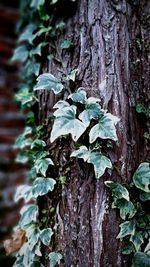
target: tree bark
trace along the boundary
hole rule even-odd
[[[149,144],[149,140],[144,139],[143,134],[150,131],[150,124],[147,117],[143,114],[137,114],[136,109],[137,103],[143,103],[149,110],[150,106],[149,79],[149,38],[148,34],[149,22],[150,1],[102,0],[78,0],[76,4],[72,4],[71,15],[65,14],[65,20],[66,24],[65,29],[57,38],[56,43],[58,48],[64,39],[69,39],[73,44],[73,48],[69,51],[63,50],[61,54],[62,60],[68,72],[72,69],[77,68],[79,75],[77,76],[76,87],[83,86],[87,92],[88,96],[94,96],[100,98],[102,106],[110,112],[120,118],[117,128],[119,143],[109,150],[109,155],[113,163],[114,167],[112,174],[106,173],[101,179],[97,180],[94,178],[92,168],[87,166],[80,160],[70,160],[69,157],[71,148],[71,144],[63,144],[57,141],[55,146],[62,151],[57,158],[60,163],[62,174],[67,176],[68,180],[60,192],[55,198],[57,205],[55,219],[55,227],[54,248],[62,252],[63,256],[63,260],[60,266],[71,267],[125,267],[130,266],[131,262],[129,258],[122,255],[121,252],[122,243],[116,239],[119,229],[119,217],[117,212],[111,209],[111,198],[107,189],[103,182],[110,179],[121,182],[125,184],[129,183],[132,175],[141,161],[150,161]],[[41,116],[43,121],[49,115],[55,102],[55,98],[52,93],[44,92],[40,92],[40,98]],[[61,79],[64,70],[57,60],[53,60],[43,69]],[[65,1],[60,8],[59,15],[63,17],[63,10],[67,9],[67,4]],[[47,197],[44,205],[48,207],[50,201]],[[51,145],[48,140],[48,147],[51,151]],[[47,140],[49,137],[50,126],[48,131]],[[47,224],[52,219],[49,216]],[[105,81],[105,86],[100,85]]]

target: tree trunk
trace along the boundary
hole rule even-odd
[[[70,10],[70,14],[66,13],[68,3],[63,2],[57,15],[61,17],[65,16],[65,20],[66,24],[65,28],[57,38],[56,43],[58,48],[64,39],[69,39],[73,44],[72,49],[62,51],[58,49],[57,53],[61,54],[63,64],[68,72],[73,69],[78,68],[78,74],[76,82],[76,88],[83,86],[87,92],[88,96],[94,96],[100,98],[102,106],[110,112],[120,118],[117,128],[119,142],[114,148],[109,150],[109,155],[113,163],[114,167],[112,174],[106,173],[101,179],[97,180],[94,178],[92,168],[87,166],[80,160],[70,160],[69,157],[71,149],[71,144],[64,144],[56,142],[56,151],[59,148],[61,152],[58,157],[60,163],[62,175],[66,175],[68,178],[67,182],[61,189],[53,202],[57,203],[55,219],[55,227],[54,248],[63,253],[63,260],[60,266],[71,267],[113,267],[130,266],[131,263],[129,259],[121,254],[122,243],[116,239],[119,229],[119,217],[116,211],[111,209],[111,199],[108,191],[103,182],[110,179],[127,184],[130,180],[132,175],[139,163],[150,159],[149,148],[149,140],[144,139],[143,134],[150,131],[150,125],[147,118],[144,114],[137,114],[136,109],[137,103],[143,103],[148,109],[150,96],[148,85],[149,71],[148,59],[149,55],[148,43],[149,39],[148,32],[149,21],[150,1],[102,0],[78,0],[77,4],[73,3],[69,6]],[[43,121],[48,116],[55,102],[55,98],[52,93],[46,91],[40,93],[41,116]],[[59,62],[54,59],[48,63],[47,68],[42,68],[58,78],[62,78],[62,74],[64,70]],[[47,196],[45,206],[53,205]],[[47,221],[47,225],[52,220],[50,216]],[[48,140],[48,148],[51,149],[51,145]],[[49,133],[50,129],[48,129],[47,141],[49,138]],[[50,54],[53,49],[50,44]]]

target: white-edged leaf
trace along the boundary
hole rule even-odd
[[[31,7],[37,9],[40,7],[38,6],[44,5],[45,0],[32,0],[30,4]]]
[[[27,41],[31,43],[32,43],[33,32],[36,30],[37,26],[35,24],[31,23],[30,22],[21,34],[19,38],[19,42],[23,41]]]
[[[140,164],[133,176],[133,181],[136,187],[147,193],[150,192],[150,187],[149,189],[150,183],[150,167],[149,163],[145,162],[144,162]]]
[[[43,244],[47,246],[49,246],[51,239],[51,238],[53,234],[53,232],[51,228],[46,228],[48,229],[44,229],[40,231],[40,238]]]
[[[90,155],[90,151],[88,150],[86,146],[80,146],[80,148],[79,149],[72,152],[70,156],[71,157],[73,157],[82,158],[86,163]]]
[[[136,252],[140,250],[141,246],[144,242],[143,238],[141,233],[137,232],[136,231],[134,235],[131,235],[130,240],[133,244],[135,248]]]
[[[27,163],[29,159],[28,156],[27,156],[23,153],[19,153],[16,158],[15,161],[18,163],[22,163],[23,164]]]
[[[85,109],[82,113],[79,114],[79,119],[83,121],[83,123],[87,124],[88,125],[89,125],[91,120],[93,119],[97,120],[104,114],[104,110],[102,109],[101,108],[99,104],[97,103],[88,103],[90,104],[86,104]]]
[[[22,208],[20,212],[21,216],[19,223],[19,224],[21,227],[21,228],[26,226],[34,222],[36,222],[37,218],[38,210],[38,206],[34,204],[30,204],[26,205]]]
[[[72,106],[66,107],[65,108],[56,110],[54,113],[55,118],[53,126],[51,133],[50,140],[52,142],[62,135],[71,134],[74,141],[77,141],[81,135],[85,132],[86,128],[86,127],[80,120],[76,119],[76,106]]]
[[[129,201],[129,193],[127,189],[123,186],[117,182],[110,181],[106,181],[105,184],[108,187],[112,190],[112,196],[117,199],[122,199],[122,198],[128,201]]]
[[[63,100],[59,100],[54,106],[53,109],[62,109],[66,107],[69,107],[70,105],[67,101]]]
[[[22,45],[18,47],[14,50],[13,58],[12,56],[11,61],[16,61],[25,62],[27,60],[28,56],[28,51],[26,46],[24,45]]]
[[[67,80],[73,80],[71,81],[75,82],[76,76],[78,72],[78,69],[76,69],[72,70],[69,74],[68,73]]]
[[[71,99],[75,102],[85,104],[87,99],[86,93],[84,89],[85,88],[80,87],[82,88],[78,88],[78,90],[74,93],[69,95],[68,98],[69,99]]]
[[[134,235],[136,227],[136,223],[135,220],[129,220],[131,221],[126,221],[118,226],[121,228],[119,233],[117,237],[119,239],[121,239],[126,236],[130,235]]]
[[[35,166],[34,164],[37,173],[40,173],[44,176],[46,176],[46,172],[49,166],[50,165],[54,165],[53,161],[49,158],[45,158],[43,159],[39,159],[35,161]]]
[[[32,187],[28,185],[22,185],[18,186],[14,197],[14,201],[17,202],[19,201],[17,200],[24,199],[25,201],[26,202],[30,201],[33,197],[32,195],[32,191],[31,189]]]
[[[50,178],[45,178],[39,177],[35,179],[33,183],[32,189],[32,193],[35,198],[38,198],[36,197],[44,195],[46,194],[50,191],[53,191],[54,187],[54,186],[56,183],[56,181],[54,179]]]
[[[41,90],[45,89],[47,90],[51,90],[56,94],[60,93],[62,90],[64,86],[63,85],[58,79],[51,74],[49,73],[43,73],[45,74],[41,74],[37,79],[37,83],[34,88],[34,90]]]
[[[115,126],[119,120],[117,117],[112,115],[113,114],[107,113],[100,118],[99,123],[92,127],[89,134],[90,138],[90,143],[93,143],[98,137],[102,139],[110,139],[115,141],[119,140],[117,139],[116,128]]]
[[[38,227],[31,226],[27,228],[26,231],[26,237],[27,235],[29,245],[31,249],[32,250],[38,242],[39,240],[40,235],[40,231]]]
[[[49,255],[50,263],[50,267],[54,267],[57,265],[55,264],[60,264],[60,260],[62,259],[62,255],[60,253],[56,252],[51,252]]]

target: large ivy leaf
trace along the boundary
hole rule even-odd
[[[34,222],[36,222],[38,211],[38,206],[34,204],[29,204],[25,206],[21,209],[20,213],[21,215],[21,217],[19,223],[21,227],[24,227]]]
[[[90,104],[86,104],[85,109],[82,113],[79,114],[79,116],[80,120],[81,120],[88,125],[89,125],[91,120],[93,119],[98,120],[100,117],[101,116],[104,114],[104,109],[103,111],[98,103],[88,103]]]
[[[135,220],[129,220],[131,221],[126,221],[118,226],[120,226],[120,228],[121,228],[119,233],[117,237],[118,238],[122,239],[124,237],[130,235],[134,235],[135,233],[136,224]]]
[[[75,141],[77,141],[82,134],[83,134],[86,129],[86,127],[80,120],[76,119],[76,109],[77,109],[73,104],[72,106],[63,108],[64,109],[59,109],[54,112],[55,119],[50,138],[51,143],[52,142],[59,137],[70,133],[72,135],[72,139]]]
[[[37,177],[33,183],[32,192],[32,193],[35,198],[38,198],[36,197],[44,195],[46,194],[50,191],[53,191],[54,187],[54,186],[56,183],[56,181],[54,179],[50,178],[46,178],[38,177],[38,179]]]
[[[14,50],[13,58],[12,56],[11,61],[16,61],[25,62],[27,60],[28,56],[28,51],[26,46],[24,45],[22,45],[18,47]]]
[[[89,134],[90,139],[90,143],[93,143],[98,137],[102,139],[110,139],[116,141],[117,141],[116,127],[115,126],[119,120],[117,117],[112,115],[113,114],[107,113],[100,118],[99,123],[92,127]]]
[[[42,90],[44,89],[51,90],[56,94],[60,93],[62,90],[64,86],[63,85],[60,81],[51,74],[49,73],[43,73],[45,74],[41,74],[37,79],[37,83],[35,87],[34,86],[34,90]]]
[[[57,265],[55,264],[60,264],[60,260],[62,259],[62,255],[59,253],[55,252],[51,252],[49,255],[50,263],[50,267],[54,267]]]
[[[86,93],[84,89],[85,88],[80,87],[82,88],[78,88],[78,90],[74,93],[68,96],[68,99],[71,99],[75,102],[85,104],[87,99]]]
[[[34,164],[37,173],[40,173],[44,176],[46,176],[46,172],[48,168],[49,165],[54,165],[53,161],[49,158],[43,158],[45,159],[40,159],[36,160],[35,165]]]
[[[129,201],[129,193],[127,189],[123,186],[120,184],[116,182],[110,181],[106,181],[105,184],[108,187],[112,190],[112,196],[117,199],[121,199],[122,198],[128,201]]]
[[[137,232],[136,231],[134,235],[131,235],[130,240],[133,244],[135,248],[136,252],[140,250],[141,246],[144,242],[143,238],[141,233]]]
[[[26,233],[28,240],[29,245],[31,249],[32,250],[38,242],[39,240],[40,235],[40,231],[38,227],[30,226],[32,227],[30,227],[26,229]]]
[[[115,199],[113,203],[112,204],[112,208],[118,208],[120,211],[120,216],[124,221],[128,215],[128,218],[132,218],[135,214],[136,213],[136,209],[134,205],[131,201],[127,201],[126,199]]]
[[[32,195],[31,186],[27,185],[21,185],[17,187],[16,193],[14,199],[15,202],[19,202],[17,201],[23,198],[25,201],[26,202],[30,201],[31,200],[33,196]]]
[[[133,176],[133,181],[135,185],[135,186],[143,191],[148,192],[150,192],[150,187],[149,189],[150,181],[150,168],[149,163],[145,162],[143,163],[141,163],[136,171]]]
[[[51,239],[51,238],[53,234],[53,232],[51,228],[46,228],[48,229],[44,229],[40,231],[40,238],[43,244],[47,246],[49,246]]]
[[[147,254],[142,252],[138,252],[134,254],[133,260],[132,267],[149,267],[150,265],[150,255]]]
[[[92,152],[88,150],[86,146],[82,146],[79,148],[80,149],[73,152],[72,151],[71,157],[74,157],[81,158],[86,162],[93,164],[96,178],[100,178],[104,173],[107,167],[108,168],[112,168],[112,164],[109,158],[108,158],[99,152]]]

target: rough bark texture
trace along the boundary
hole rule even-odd
[[[63,188],[62,192],[57,198],[57,205],[55,221],[56,225],[55,247],[62,252],[64,261],[61,266],[70,267],[125,267],[130,266],[130,260],[122,256],[121,251],[121,242],[115,239],[118,233],[119,218],[117,212],[111,209],[110,196],[107,189],[104,185],[104,181],[110,179],[127,183],[130,181],[131,176],[141,161],[148,161],[150,157],[149,150],[149,141],[144,139],[143,135],[145,131],[149,132],[150,125],[146,116],[136,112],[136,104],[139,102],[145,104],[148,109],[150,96],[148,87],[149,69],[148,61],[149,53],[148,45],[149,39],[148,33],[149,21],[150,1],[144,1],[78,0],[76,5],[73,6],[74,13],[68,18],[66,14],[66,28],[60,35],[56,41],[57,47],[65,39],[70,39],[75,46],[68,52],[63,51],[61,55],[63,62],[68,72],[72,69],[78,68],[79,74],[77,78],[76,87],[83,86],[89,95],[99,97],[103,106],[115,115],[119,117],[120,121],[117,127],[119,142],[109,154],[115,167],[111,176],[107,173],[99,180],[95,179],[91,168],[87,169],[87,165],[83,164],[82,160],[69,162],[70,146],[65,146],[57,142],[55,147],[59,146],[61,152],[58,158],[62,167],[62,173],[67,169],[68,182]],[[40,94],[42,113],[42,120],[48,115],[55,101],[54,96],[49,93],[45,92]],[[63,69],[59,63],[55,60],[48,63],[47,71],[56,76],[61,78]],[[60,8],[62,18],[65,6]],[[104,87],[100,84],[105,80],[106,84]]]

